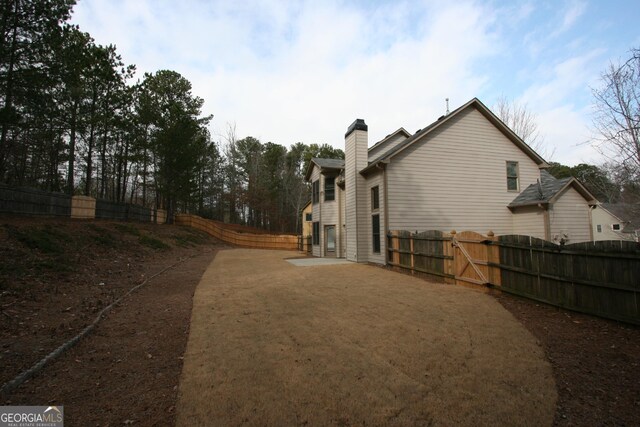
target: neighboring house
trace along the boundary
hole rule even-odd
[[[302,211],[302,236],[306,238],[307,236],[311,236],[312,232],[312,204],[310,200],[304,207]]]
[[[307,171],[306,180],[312,182],[312,241],[313,247],[312,252],[313,256],[330,257],[345,257],[344,240],[344,187],[340,186],[341,173],[344,169],[345,164],[344,160],[334,159],[326,159],[312,158]]]
[[[631,206],[623,204],[616,204],[602,203],[597,205],[592,214],[593,220],[593,230],[594,240],[618,240],[639,241],[640,229],[640,222],[635,218],[634,211],[638,211]]]
[[[575,179],[557,180],[543,170],[549,165],[475,97],[459,108],[412,135],[402,127],[368,149],[368,127],[362,119],[355,120],[345,135],[345,161],[313,158],[306,173],[306,180],[312,183],[313,251],[314,256],[336,256],[359,262],[386,263],[386,232],[390,230],[422,231],[427,230],[493,232],[497,234],[525,234],[550,240],[555,237],[569,243],[591,240],[590,210],[596,199]]]

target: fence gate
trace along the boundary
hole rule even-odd
[[[471,283],[475,284],[484,285],[489,283],[488,248],[486,237],[478,233],[469,231],[465,231],[458,234],[452,233],[452,244],[454,248],[454,273],[457,284]]]

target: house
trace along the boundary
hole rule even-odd
[[[306,252],[311,252],[312,248],[311,239],[312,241],[312,202],[310,201],[302,208],[301,229],[301,240],[299,246],[299,250]]]
[[[554,241],[558,243],[573,243],[593,240],[591,212],[596,205],[596,200],[586,188],[573,177],[557,179],[544,170],[540,170],[540,179],[535,183],[530,185],[515,198],[508,206],[513,213],[514,233],[529,235]]]
[[[493,232],[497,234],[525,234],[550,240],[555,237],[569,243],[591,240],[591,210],[597,201],[576,179],[557,180],[544,171],[549,165],[475,97],[454,111],[412,134],[402,127],[368,148],[368,125],[361,119],[354,120],[345,133],[345,160],[313,158],[306,172],[306,180],[312,183],[312,217],[313,255],[344,257],[351,261],[386,263],[386,232],[392,230],[425,230]]]
[[[311,236],[312,232],[312,204],[310,200],[304,207],[302,211],[302,236],[306,238],[306,237]]]
[[[345,160],[312,158],[305,177],[307,181],[312,182],[312,198],[311,202],[312,210],[312,255],[322,257],[345,257],[345,246],[344,241],[345,229],[344,208],[345,204],[344,177]]]
[[[619,203],[618,204],[600,203],[593,211],[593,232],[594,240],[618,240],[639,241],[640,231],[640,222],[635,217],[634,212],[637,212],[637,207]]]

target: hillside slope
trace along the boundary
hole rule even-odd
[[[118,308],[119,314],[109,313],[103,323],[113,323],[113,316],[123,322],[117,330],[128,327],[131,344],[119,333],[108,342],[111,348],[122,347],[123,355],[116,360],[126,361],[126,355],[134,352],[135,343],[140,341],[137,328],[146,329],[145,318],[159,324],[156,330],[147,331],[151,343],[158,342],[158,336],[177,336],[170,341],[174,347],[162,350],[163,355],[177,361],[185,346],[180,340],[188,329],[192,294],[198,279],[218,249],[224,246],[204,233],[186,227],[102,221],[79,221],[52,219],[0,217],[0,367],[0,385],[9,381],[74,336],[96,318],[98,312],[147,278],[179,262],[186,268],[192,259],[192,268],[169,280],[169,274],[164,274],[164,280],[154,279],[127,299],[138,300],[138,308],[134,309],[135,304]],[[50,399],[46,392],[41,396],[33,388],[34,384],[26,384],[4,399],[10,402],[22,401],[21,395]],[[100,362],[94,360],[91,367],[109,373],[111,359]],[[66,383],[70,395],[78,394],[78,382]],[[165,322],[176,325],[175,330],[167,330]],[[43,372],[55,371],[55,367],[46,366]],[[179,374],[181,363],[171,368]],[[145,308],[152,311],[139,318]],[[166,304],[176,305],[174,313]],[[45,380],[34,378],[31,383]],[[95,335],[101,335],[97,329]]]

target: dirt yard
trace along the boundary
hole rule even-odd
[[[0,331],[0,372],[2,383],[10,380],[76,334],[95,318],[98,311],[139,283],[170,266],[176,265],[150,281],[109,312],[93,332],[69,351],[48,365],[37,375],[4,397],[2,405],[39,405],[56,404],[65,406],[65,424],[71,426],[174,426],[178,379],[182,369],[182,358],[188,334],[193,292],[202,274],[222,245],[197,231],[180,227],[98,221],[76,222],[67,220],[3,218],[0,223],[0,306],[2,319]]]
[[[547,358],[553,366],[559,397],[554,424],[560,426],[604,426],[608,425],[631,426],[640,424],[640,328],[625,324],[565,310],[502,293],[496,295],[497,300],[531,331],[543,345]]]
[[[68,426],[175,426],[178,389],[191,313],[191,298],[200,278],[218,249],[225,247],[195,231],[178,227],[102,222],[86,222],[0,217],[0,379],[3,384],[79,331],[105,305],[144,279],[181,260],[185,261],[149,283],[108,314],[95,331],[60,359],[45,367],[42,372],[2,399],[2,404],[64,405]],[[227,363],[220,371],[227,379],[218,378],[216,404],[227,404],[230,411],[246,409],[231,397],[223,402],[223,396],[252,372],[239,370],[234,381],[229,372],[236,362],[225,357],[219,344],[231,339],[247,344],[251,334],[236,336],[238,327],[262,322],[281,348],[267,346],[270,335],[258,335],[255,348],[248,344],[238,358],[245,360],[267,350],[277,355],[259,367],[266,373],[285,360],[291,368],[285,378],[270,384],[291,401],[316,411],[360,414],[366,410],[352,401],[357,397],[337,394],[339,401],[321,384],[318,404],[313,389],[322,380],[339,393],[349,374],[363,400],[378,403],[375,396],[388,396],[391,404],[373,406],[372,417],[396,412],[399,424],[410,413],[395,404],[408,396],[418,401],[426,386],[441,384],[431,395],[422,396],[425,403],[459,392],[448,402],[436,402],[436,410],[421,419],[419,413],[409,424],[427,424],[424,420],[448,409],[445,405],[469,399],[469,389],[444,387],[439,377],[416,382],[410,375],[426,375],[449,363],[470,339],[458,333],[469,325],[485,324],[487,315],[472,304],[455,308],[461,313],[473,313],[474,319],[465,323],[456,316],[449,327],[444,321],[450,301],[459,290],[445,297],[449,287],[421,281],[405,285],[405,276],[393,272],[379,288],[366,284],[346,290],[347,281],[314,289],[314,281],[327,276],[328,267],[344,275],[343,266],[293,269],[302,286],[292,293],[277,274],[271,277],[274,266],[259,266],[244,258],[243,270],[261,284],[252,289],[243,284],[239,291],[218,296],[228,305],[258,303],[231,317],[231,313],[207,327],[220,338],[210,345],[214,355]],[[553,423],[558,426],[637,425],[640,418],[640,328],[562,310],[503,294],[495,298],[540,341],[554,374],[558,396]],[[344,317],[330,315],[332,307],[316,303],[326,292],[334,302],[341,291],[352,297],[361,289],[358,299],[346,299],[336,308],[345,308]],[[337,364],[347,351],[373,370],[358,370],[351,364]],[[420,351],[409,356],[400,344],[404,333]],[[381,270],[377,268],[363,266],[358,277],[366,281]],[[451,381],[468,381],[467,387],[480,386],[468,371]],[[433,307],[418,298],[422,289],[432,289]],[[384,287],[395,291],[400,285],[411,298],[390,297]],[[334,341],[327,341],[318,331],[331,327],[336,331]],[[242,391],[239,396],[255,398],[256,408],[265,385],[254,393]],[[343,349],[335,360],[326,354],[335,342]],[[420,315],[433,319],[428,329],[416,325]],[[446,334],[437,341],[420,334],[436,330]],[[492,406],[508,411],[512,404],[510,397]],[[332,424],[353,424],[353,418],[337,417]],[[309,390],[300,394],[294,386],[308,381]],[[493,369],[505,360],[488,360],[485,369]],[[265,308],[280,292],[283,303]],[[344,380],[327,380],[334,373],[343,375]],[[226,335],[219,332],[225,324],[233,326]],[[301,341],[300,330],[314,331]],[[297,319],[294,330],[284,322]],[[315,317],[314,323],[306,317],[305,309]],[[481,397],[493,399],[482,387]],[[287,401],[278,404],[285,415]],[[506,394],[512,392],[513,386],[505,383]],[[439,351],[441,357],[435,359],[431,351]],[[380,381],[388,381],[374,394]],[[208,395],[217,390],[203,388]],[[255,419],[255,412],[245,418]]]
[[[490,296],[467,288],[433,284],[385,270],[357,264],[298,268],[282,259],[293,254],[279,251],[222,250],[205,273],[195,293],[191,328],[180,385],[177,426],[241,425],[552,425],[557,396],[551,368],[534,337]]]

